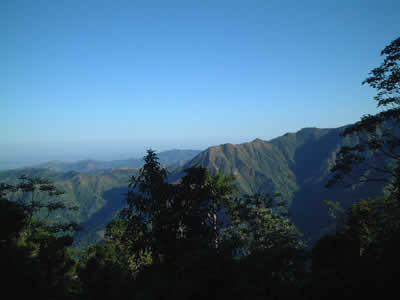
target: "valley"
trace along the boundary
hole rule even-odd
[[[184,170],[194,166],[204,166],[214,174],[219,170],[226,174],[235,175],[235,183],[241,194],[270,193],[268,194],[280,193],[279,199],[288,203],[290,218],[305,235],[305,239],[312,242],[325,232],[330,230],[334,220],[328,216],[328,208],[325,201],[340,201],[344,207],[350,207],[353,202],[363,198],[376,196],[382,193],[383,184],[369,184],[367,188],[349,190],[339,186],[329,189],[325,187],[331,175],[329,170],[333,165],[336,153],[341,146],[358,142],[340,135],[344,127],[330,129],[305,128],[295,133],[289,133],[268,141],[259,139],[241,144],[226,144],[210,147],[204,151],[186,150],[173,150],[159,153],[160,163],[169,169],[169,182],[177,182],[184,174]],[[23,174],[29,176],[53,179],[57,187],[66,192],[62,197],[63,201],[79,206],[79,211],[58,218],[73,220],[83,225],[83,230],[76,234],[75,243],[80,248],[99,241],[103,238],[105,225],[110,222],[124,205],[125,194],[128,190],[129,179],[136,174],[143,163],[142,159],[131,159],[122,161],[102,162],[88,160],[74,163],[51,162],[37,166],[37,168],[25,168],[0,172],[0,182],[15,183],[16,179]]]

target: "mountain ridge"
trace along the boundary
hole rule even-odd
[[[258,138],[251,141],[238,144],[232,144],[228,143],[210,147],[194,156],[191,160],[179,163],[169,174],[169,182],[177,182],[184,174],[184,169],[196,166],[202,166],[208,168],[213,174],[219,170],[227,174],[233,174],[236,178],[236,184],[242,194],[267,193],[279,193],[282,200],[288,202],[291,218],[306,235],[312,239],[319,236],[322,231],[332,225],[324,200],[340,201],[347,207],[359,199],[379,195],[382,191],[382,185],[376,184],[370,184],[361,190],[345,190],[341,187],[337,187],[327,190],[325,185],[331,175],[329,170],[333,165],[337,152],[341,146],[357,143],[358,139],[354,137],[344,137],[340,135],[346,125],[338,128],[304,128],[294,133],[287,133],[279,137],[267,141]],[[17,176],[24,174],[33,176],[48,177],[54,180],[60,188],[66,190],[65,199],[79,205],[81,210],[72,218],[90,227],[78,234],[80,244],[87,244],[87,240],[96,241],[100,240],[104,227],[124,204],[124,195],[128,188],[129,177],[138,173],[138,168],[122,167],[95,172],[56,171],[49,168],[45,169],[20,169],[0,172],[0,182],[16,180]]]
[[[341,134],[346,126],[335,128],[322,128],[310,127],[304,128],[294,133],[287,133],[279,137],[266,141],[259,139],[239,144],[224,144],[211,147],[200,153],[185,165],[182,169],[197,166],[207,167],[213,174],[219,170],[227,174],[233,174],[236,178],[236,184],[242,194],[267,193],[271,194],[279,193],[282,200],[288,202],[292,219],[307,236],[318,237],[321,232],[320,228],[328,228],[333,221],[329,218],[326,200],[335,201],[340,201],[344,207],[349,207],[353,202],[363,198],[376,196],[382,193],[383,184],[375,184],[363,185],[363,189],[355,190],[345,190],[341,187],[335,187],[328,190],[325,186],[331,176],[330,169],[334,164],[337,151],[343,146],[358,143],[358,137],[343,137]]]
[[[136,168],[141,167],[144,163],[143,158],[127,158],[129,159],[119,160],[105,161],[89,159],[81,160],[73,162],[66,162],[58,160],[50,161],[29,167],[32,168],[43,168],[61,172],[70,171],[74,171],[82,173],[92,174],[104,172],[106,170],[124,168]],[[184,161],[186,161],[192,158],[197,154],[201,152],[200,150],[180,149],[170,149],[172,150],[163,151],[159,153],[160,162],[165,166],[172,168],[179,166]]]

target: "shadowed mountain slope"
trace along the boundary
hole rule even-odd
[[[219,171],[236,176],[236,183],[241,193],[245,194],[262,193],[281,193],[281,199],[289,203],[290,216],[307,237],[314,240],[324,231],[333,225],[333,221],[328,215],[328,208],[324,200],[339,201],[347,208],[352,202],[362,198],[373,197],[382,193],[382,184],[372,183],[361,185],[359,189],[345,190],[341,185],[327,190],[325,185],[330,177],[329,169],[333,166],[336,154],[341,146],[356,143],[358,138],[343,138],[340,134],[345,127],[332,129],[305,128],[295,133],[289,133],[269,141],[257,139],[251,142],[236,145],[228,144],[211,147],[195,156],[192,160],[184,164],[176,158],[187,159],[197,151],[175,150],[159,153],[160,161],[170,164],[184,165],[170,174],[169,181],[175,182],[184,175],[183,169],[194,166],[205,166],[213,172]],[[84,225],[84,230],[77,235],[77,243],[83,245],[100,240],[104,232],[104,226],[114,217],[124,204],[124,199],[130,176],[137,174],[138,168],[105,169],[100,172],[80,173],[74,171],[60,172],[49,169],[20,169],[0,172],[0,182],[15,183],[17,178],[23,174],[30,176],[38,176],[53,179],[59,188],[67,192],[61,197],[65,202],[79,206],[78,213],[57,216],[57,218],[77,221]],[[84,164],[87,171],[88,164]]]
[[[92,242],[97,242],[103,238],[104,228],[112,219],[124,205],[124,199],[131,176],[137,174],[137,169],[118,169],[102,174],[90,175],[79,173],[73,171],[67,172],[57,172],[47,169],[36,169],[28,168],[23,169],[4,171],[0,172],[0,182],[13,184],[17,183],[17,178],[23,175],[34,177],[48,178],[54,181],[56,186],[61,190],[65,191],[65,194],[61,195],[59,199],[63,201],[66,205],[77,206],[78,211],[70,211],[51,216],[51,219],[55,219],[58,221],[68,221],[73,220],[83,225],[83,230],[76,235],[76,243],[81,246],[85,246]],[[16,194],[12,194],[10,200],[23,200],[28,195]],[[41,198],[41,200],[46,200],[46,198]]]
[[[344,127],[332,129],[305,128],[295,133],[288,133],[280,137],[267,141],[257,139],[251,142],[234,145],[227,144],[211,147],[198,155],[184,166],[183,169],[193,166],[205,166],[213,172],[220,170],[225,173],[236,175],[238,189],[245,194],[262,193],[280,193],[282,199],[289,203],[291,218],[307,236],[313,239],[320,234],[322,228],[327,229],[333,223],[328,214],[328,208],[324,200],[340,201],[346,207],[360,198],[373,197],[382,193],[383,184],[369,184],[355,190],[345,190],[342,185],[330,189],[324,188],[331,174],[329,170],[333,166],[337,152],[341,146],[356,143],[358,138],[344,138],[340,135]]]

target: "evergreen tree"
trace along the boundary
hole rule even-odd
[[[58,190],[50,180],[45,179],[22,176],[19,183],[15,185],[0,184],[0,196],[1,214],[5,216],[0,219],[1,236],[0,240],[1,264],[3,277],[7,279],[6,289],[11,289],[9,294],[16,298],[31,297],[43,299],[70,299],[76,291],[76,284],[73,273],[75,262],[69,249],[73,242],[72,238],[68,233],[72,234],[79,226],[73,222],[63,224],[52,222],[46,222],[45,216],[59,210],[67,209],[64,203],[56,199],[62,192]],[[7,199],[11,193],[20,196],[16,202],[12,202]],[[15,284],[21,282],[27,283],[23,289],[12,289]],[[47,197],[42,197],[44,193]]]

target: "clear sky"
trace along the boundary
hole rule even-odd
[[[179,149],[204,149],[215,144],[246,142],[258,137],[266,140],[307,127],[337,127],[357,121],[362,115],[377,112],[373,98],[375,91],[361,84],[370,70],[381,63],[380,51],[400,34],[400,1],[369,0],[268,1],[170,0],[148,1],[20,0],[1,0],[0,6],[0,163],[41,161],[54,159],[71,160],[88,158],[101,159],[116,159],[142,155],[149,146],[156,150]]]

